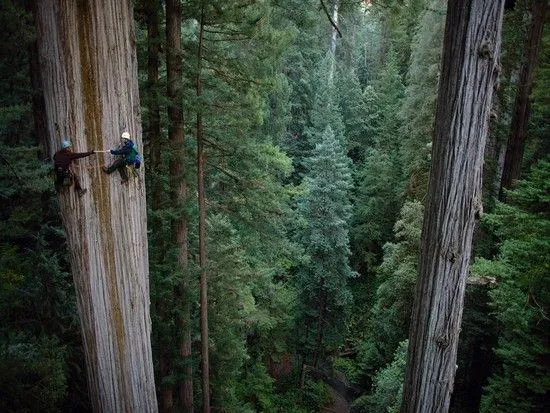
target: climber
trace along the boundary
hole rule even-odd
[[[123,132],[121,136],[121,145],[116,149],[111,149],[109,152],[114,155],[118,155],[120,157],[108,167],[104,167],[102,168],[105,173],[109,174],[118,169],[119,172],[122,179],[122,184],[128,183],[128,173],[126,167],[132,165],[135,169],[139,169],[141,165],[141,157],[134,142],[130,138],[130,134],[127,132]]]
[[[90,156],[95,153],[94,149],[88,152],[78,153],[72,153],[72,143],[65,139],[62,143],[62,148],[54,154],[53,158],[54,162],[54,168],[56,175],[55,188],[59,192],[63,186],[70,186],[74,181],[74,189],[79,196],[83,196],[88,190],[81,188],[79,180],[76,174],[70,170],[70,166],[73,160]]]

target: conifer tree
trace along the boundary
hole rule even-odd
[[[317,6],[318,2],[314,0],[301,1],[293,0],[285,2],[285,7],[275,7],[274,13],[277,18],[279,28],[292,35],[292,42],[282,57],[282,71],[288,80],[290,88],[290,110],[291,120],[287,126],[285,135],[281,140],[281,144],[284,149],[293,159],[294,170],[293,175],[293,180],[296,184],[302,180],[305,172],[304,162],[313,146],[309,139],[306,129],[311,125],[310,117],[314,101],[315,91],[314,84],[316,79],[315,75],[319,62],[327,55],[329,30],[323,30],[329,26],[325,15]]]
[[[529,2],[530,4],[529,11],[531,20],[525,43],[525,53],[519,75],[518,87],[511,120],[509,138],[504,162],[501,186],[501,190],[511,188],[514,180],[520,178],[521,174],[521,170],[525,149],[527,129],[530,112],[530,105],[529,96],[532,89],[535,70],[537,66],[542,43],[543,32],[546,19],[545,18],[548,8],[548,2],[544,0],[534,0]]]
[[[494,212],[485,216],[484,221],[498,238],[499,244],[498,253],[492,260],[478,259],[473,270],[475,275],[495,278],[496,286],[490,293],[492,310],[499,323],[498,345],[495,349],[497,364],[482,397],[480,412],[527,412],[544,411],[548,404],[547,394],[550,388],[550,370],[545,360],[550,351],[549,338],[550,325],[547,313],[550,303],[550,294],[547,277],[549,272],[548,258],[550,251],[550,202],[548,195],[550,188],[550,159],[546,157],[535,165],[527,179],[519,182],[516,189],[506,194],[507,203],[497,203]]]
[[[349,195],[351,185],[350,162],[340,141],[335,137],[331,127],[327,125],[321,142],[317,144],[308,163],[309,170],[305,181],[307,192],[299,206],[306,221],[301,239],[304,245],[308,260],[300,272],[297,282],[304,309],[303,318],[311,333],[305,347],[313,354],[312,364],[316,367],[328,353],[333,352],[342,342],[345,324],[345,312],[352,299],[351,292],[348,286],[348,281],[354,274],[349,266],[348,259],[350,255],[349,244],[348,226],[351,210]]]
[[[390,54],[387,65],[372,88],[367,87],[365,93],[365,99],[367,103],[366,140],[371,144],[365,151],[365,160],[358,170],[358,185],[355,196],[356,200],[356,208],[354,212],[353,241],[356,257],[361,265],[371,266],[380,259],[381,250],[384,243],[390,240],[393,226],[400,208],[401,189],[402,183],[401,162],[399,153],[401,120],[399,116],[399,111],[403,95],[403,86],[394,55]]]
[[[420,246],[420,235],[422,226],[423,208],[419,201],[409,201],[404,204],[394,228],[395,242],[389,242],[384,245],[384,256],[383,261],[376,272],[376,287],[375,300],[371,310],[367,326],[369,333],[360,345],[359,361],[362,367],[362,373],[371,378],[381,368],[390,362],[399,343],[407,338],[418,268],[418,257]]]
[[[358,78],[354,70],[342,66],[339,71],[336,80],[339,99],[340,112],[343,119],[344,127],[344,136],[346,137],[348,153],[354,163],[361,163],[364,159],[364,153],[368,147],[367,136],[366,119],[367,111],[363,92]]]
[[[274,28],[269,2],[232,1],[228,2],[193,2],[184,11],[186,85],[189,95],[188,116],[197,127],[191,130],[197,141],[201,162],[202,170],[197,170],[198,176],[202,175],[204,191],[200,191],[200,182],[195,187],[202,199],[202,233],[200,246],[196,230],[199,221],[194,209],[190,219],[190,259],[198,258],[207,282],[209,354],[211,396],[210,401],[212,408],[234,411],[244,403],[235,391],[236,377],[240,377],[248,360],[252,364],[269,360],[270,353],[262,354],[246,345],[247,331],[259,331],[257,314],[266,311],[265,306],[284,299],[285,289],[274,286],[273,274],[284,274],[281,267],[293,250],[287,241],[281,217],[285,217],[287,192],[280,182],[290,173],[290,160],[274,146],[272,140],[280,140],[281,121],[273,118],[270,95],[285,88],[273,70],[280,67],[281,44],[288,36]],[[266,316],[271,326],[262,330],[266,335],[281,324]],[[258,285],[263,285],[280,297],[258,293]],[[280,109],[285,117],[286,103],[281,103]],[[247,352],[256,352],[253,362]],[[278,125],[271,130],[266,131],[267,125]],[[202,405],[210,394],[205,391]],[[246,319],[249,330],[245,329],[243,323]],[[205,253],[201,259],[201,250],[204,245]],[[234,251],[238,244],[241,251]]]
[[[400,148],[404,175],[408,181],[406,195],[415,199],[424,200],[426,195],[430,162],[431,142],[433,131],[438,82],[439,76],[443,33],[445,20],[445,13],[446,1],[434,0],[421,16],[419,27],[412,44],[411,60],[407,75],[407,84],[401,112],[403,120],[401,132],[403,140]]]

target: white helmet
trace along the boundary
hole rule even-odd
[[[130,138],[130,134],[126,131],[122,133],[121,137],[122,139],[129,140]]]
[[[68,148],[72,146],[72,143],[68,140],[64,140],[61,145],[63,149],[64,149]]]

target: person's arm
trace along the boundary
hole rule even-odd
[[[95,153],[93,149],[92,151],[81,153],[69,153],[68,156],[69,156],[71,160],[87,157]]]
[[[126,155],[130,153],[133,144],[131,142],[127,142],[126,144],[119,149],[111,149],[110,152],[111,154],[116,155]]]

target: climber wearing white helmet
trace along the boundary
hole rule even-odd
[[[125,166],[132,165],[138,170],[141,165],[141,157],[134,142],[130,138],[130,134],[126,131],[121,134],[121,145],[116,149],[111,149],[109,152],[114,155],[118,155],[120,157],[115,162],[108,167],[104,167],[102,168],[105,173],[109,174],[118,169],[119,172],[122,179],[123,184],[128,182],[128,174]]]

